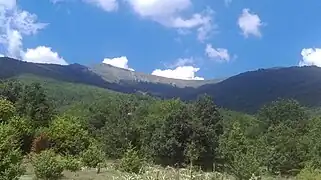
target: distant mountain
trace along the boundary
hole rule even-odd
[[[27,75],[31,75],[43,78],[50,78],[58,81],[82,84],[95,86],[119,92],[147,94],[164,98],[173,98],[177,97],[186,100],[191,100],[204,93],[211,95],[219,106],[233,110],[252,113],[265,104],[279,98],[293,98],[305,105],[311,107],[321,107],[321,68],[315,66],[260,69],[255,71],[245,72],[220,81],[216,80],[202,81],[193,81],[170,79],[117,68],[108,65],[102,64],[91,67],[88,67],[77,64],[73,64],[65,66],[48,64],[41,64],[29,63],[9,58],[0,58],[0,79],[12,78]]]
[[[102,63],[91,67],[90,69],[94,72],[99,75],[108,82],[123,84],[144,83],[165,84],[170,85],[176,87],[184,88],[185,87],[198,87],[207,84],[212,84],[222,81],[220,80],[187,80],[173,79],[152,75],[142,73],[119,68],[111,66],[112,65],[104,64]]]
[[[183,87],[185,93],[195,90],[193,86],[200,86],[206,83],[213,83],[216,81],[196,81],[178,80],[143,74],[144,73],[133,72],[103,64],[94,66],[90,68],[79,64],[73,64],[65,66],[52,64],[46,64],[30,63],[5,57],[1,57],[0,60],[0,78],[4,79],[24,75],[33,75],[41,77],[49,78],[61,81],[91,85],[116,91],[126,93],[137,93],[148,94],[161,97],[170,98],[179,96]]]
[[[314,66],[306,66],[304,67],[293,67],[281,68],[261,69],[254,71],[246,72],[229,78],[216,84],[210,84],[204,85],[196,89],[193,94],[189,94],[187,98],[191,99],[196,97],[199,94],[207,93],[209,95],[213,96],[218,105],[237,111],[254,112],[263,105],[279,98],[294,98],[304,105],[311,107],[317,107],[321,106],[321,68]]]

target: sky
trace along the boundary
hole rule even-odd
[[[171,78],[194,80],[224,78],[246,71],[272,67],[321,65],[321,1],[317,0],[298,1],[286,0],[279,1],[273,0],[0,0],[0,56],[6,56],[29,62],[58,64],[65,65],[77,63],[89,66],[100,63],[104,63],[129,70]]]

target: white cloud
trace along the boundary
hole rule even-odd
[[[320,67],[321,67],[321,49],[319,48],[304,48],[306,49],[302,49],[301,53],[302,59],[299,63],[300,66],[309,66],[314,65]]]
[[[263,24],[260,18],[257,14],[251,13],[249,9],[243,9],[242,13],[238,19],[238,24],[243,33],[244,36],[247,37],[250,35],[257,36],[255,37],[259,37],[261,36],[261,32],[260,29],[263,25]]]
[[[22,41],[24,36],[36,34],[39,30],[44,28],[47,24],[37,22],[37,16],[26,11],[20,10],[17,6],[16,1],[10,0],[0,0],[0,42],[2,46],[6,49],[5,55],[11,57],[16,58],[20,58],[23,51]]]
[[[206,47],[205,52],[208,57],[212,59],[215,59],[221,61],[229,61],[230,59],[230,55],[227,49],[221,48],[216,48],[218,49],[212,48],[214,47],[210,44],[207,44]]]
[[[22,55],[23,61],[25,61],[35,63],[54,64],[64,65],[68,65],[68,64],[63,58],[59,56],[57,52],[52,51],[51,47],[39,46],[34,49],[27,49],[27,51]]]
[[[19,58],[21,57],[22,49],[22,37],[20,32],[16,30],[11,30],[7,32],[7,56],[14,58]]]
[[[168,67],[173,67],[171,68],[176,67],[189,65],[194,63],[194,59],[192,58],[179,58],[175,63]]]
[[[4,54],[0,54],[0,57],[5,57]]]
[[[7,9],[13,9],[16,5],[16,0],[0,0],[0,8],[1,6]]]
[[[160,76],[163,77],[176,79],[191,80],[204,80],[204,78],[200,77],[198,77],[194,74],[200,70],[200,68],[196,68],[192,66],[180,66],[173,69],[164,69],[166,70],[157,69],[152,72],[152,75]]]
[[[212,22],[212,16],[213,12],[210,8],[201,13],[196,13],[192,14],[189,18],[183,17],[183,12],[185,12],[193,6],[191,0],[131,0],[126,0],[137,14],[144,18],[150,19],[170,28],[185,29],[196,29],[198,34],[198,38],[201,42],[206,39],[213,27]]]
[[[106,11],[110,12],[111,11],[115,11],[117,10],[119,5],[118,6],[118,1],[116,0],[83,0],[84,2],[92,4],[101,8]]]
[[[44,63],[59,64],[66,65],[67,63],[63,58],[58,55],[58,53],[52,51],[50,47],[40,46],[34,49],[29,49],[25,52],[23,49],[23,37],[25,36],[34,35],[38,33],[38,31],[46,27],[48,25],[45,23],[41,23],[37,22],[37,16],[26,11],[19,9],[17,6],[16,0],[0,0],[0,44],[4,47],[5,51],[2,55],[18,59],[22,59],[24,61],[38,63]]]
[[[118,0],[81,0],[82,2],[96,6],[108,12],[117,11],[119,7],[119,3]],[[80,1],[78,0],[50,0],[51,2],[55,4],[58,3],[74,1]]]
[[[126,56],[120,56],[122,57],[110,58],[105,58],[103,61],[103,63],[108,64],[112,66],[120,68],[125,69],[132,71],[134,71],[134,69],[130,68],[129,68],[128,64],[128,60]]]

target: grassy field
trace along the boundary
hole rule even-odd
[[[98,175],[96,169],[91,169],[85,168],[77,172],[72,172],[66,171],[62,174],[64,175],[63,179],[68,180],[236,180],[231,176],[225,175],[218,173],[192,172],[188,169],[160,168],[162,167],[147,167],[145,172],[139,175],[126,173],[115,170],[112,164],[107,164],[106,168],[102,168],[100,173]],[[27,165],[27,171],[25,175],[20,178],[20,180],[34,180],[35,178],[33,171],[32,165]],[[262,180],[295,180],[293,179],[282,178],[274,177],[263,177]]]

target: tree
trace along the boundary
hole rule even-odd
[[[95,142],[93,142],[86,150],[81,153],[81,159],[85,166],[92,168],[97,168],[97,173],[100,173],[100,164],[103,163],[106,157],[105,153],[103,152],[101,147]]]
[[[192,123],[192,119],[191,114],[188,110],[186,105],[181,102],[177,100],[173,100],[168,104],[171,108],[168,113],[163,115],[164,118],[161,126],[155,130],[151,139],[150,145],[150,149],[156,162],[164,165],[175,165],[182,166],[188,161],[188,157],[186,157],[186,150],[190,141],[190,137],[193,132]]]
[[[265,139],[264,143],[268,150],[266,155],[266,165],[271,173],[292,174],[292,175],[298,173],[304,166],[303,162],[303,158],[306,153],[306,148],[302,145],[301,140],[303,136],[307,131],[307,125],[308,121],[307,116],[304,110],[297,101],[291,100],[279,100],[269,104],[265,106],[259,111],[258,118],[265,124],[264,133],[263,135]]]
[[[6,81],[1,84],[0,85],[0,98],[2,97],[15,104],[21,97],[21,92],[23,92],[23,88],[22,84],[18,81],[14,81],[10,80],[12,81]]]
[[[6,124],[0,123],[0,175],[1,179],[8,180],[17,180],[21,177],[20,176],[24,174],[25,170],[22,164],[23,157],[19,148],[19,142],[16,137],[14,129],[10,125]]]
[[[47,98],[46,94],[44,90],[39,83],[33,83],[33,84],[25,86],[25,87],[22,93],[21,97],[17,103],[17,109],[21,116],[25,115],[31,120],[32,120],[34,126],[37,127],[44,127],[48,126],[53,116],[53,110]]]
[[[205,149],[200,153],[199,161],[204,168],[209,168],[212,170],[212,166],[214,162],[219,162],[219,156],[217,150],[219,143],[219,137],[223,134],[222,117],[216,107],[211,97],[206,95],[203,95],[198,98],[193,107],[194,113],[194,118],[197,124],[198,123],[200,124],[195,127],[199,127],[193,132],[198,132],[198,134],[194,134],[194,138],[199,138],[198,143],[197,147]]]
[[[52,123],[49,128],[49,132],[48,135],[50,140],[53,144],[53,147],[57,153],[63,154],[66,155],[78,155],[88,147],[90,143],[90,137],[87,131],[82,128],[79,124],[71,119],[69,119],[62,117],[57,117]]]
[[[240,124],[237,120],[236,122],[234,122],[229,131],[225,131],[220,139],[220,143],[219,150],[225,161],[227,171],[235,176],[237,179],[246,180],[250,178],[252,174],[260,174],[260,167],[262,166],[263,158],[261,155],[261,151],[264,151],[262,144],[259,140],[254,140],[247,137],[245,133],[245,129],[242,129]]]
[[[16,110],[14,106],[10,101],[3,99],[0,96],[0,123],[3,122],[8,122],[10,118],[12,118],[16,112]]]

